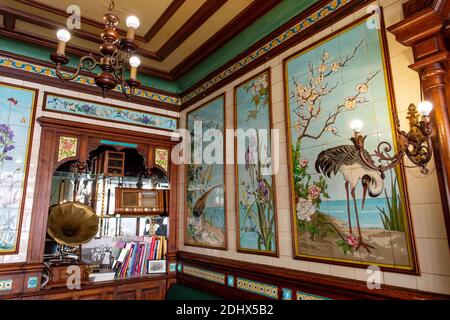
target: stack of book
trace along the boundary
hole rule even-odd
[[[167,241],[165,237],[155,236],[146,238],[141,242],[124,242],[120,241],[116,243],[116,248],[120,248],[120,252],[115,260],[113,264],[113,268],[115,271],[117,276],[121,278],[143,275],[149,273],[148,266],[148,261],[155,260],[164,260],[167,252]]]

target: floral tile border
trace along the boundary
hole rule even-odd
[[[54,68],[44,66],[32,63],[10,58],[5,56],[0,56],[0,66],[28,72],[48,77],[57,78],[57,76]],[[141,97],[151,100],[174,105],[178,107],[181,103],[179,98],[153,92],[146,90],[140,89],[136,89],[135,95]],[[83,76],[85,75],[79,75],[76,79],[72,80],[77,83],[91,86],[95,86],[95,82],[93,77]],[[122,92],[120,85],[113,90],[117,92]]]
[[[225,274],[220,273],[207,270],[187,265],[183,265],[183,273],[188,275],[191,276],[220,284],[225,285]]]
[[[46,92],[45,92],[43,111],[60,113],[112,122],[117,122],[125,124],[170,131],[176,130],[178,125],[178,119],[172,117],[145,112],[140,110],[125,108],[118,106],[109,105],[81,99],[76,99]]]
[[[229,67],[188,94],[181,99],[182,104],[189,101],[226,78],[248,65],[254,61],[292,38],[324,18],[335,12],[354,0],[333,0],[328,3],[298,23],[284,31],[275,38],[267,42],[262,46],[231,66]]]

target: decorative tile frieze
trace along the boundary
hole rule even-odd
[[[54,68],[49,67],[33,63],[22,61],[17,59],[13,59],[4,56],[0,56],[0,66],[28,72],[48,77],[57,78],[56,73]],[[142,89],[135,89],[135,95],[141,97],[151,100],[174,105],[178,107],[181,103],[179,98],[166,95]],[[93,77],[89,77],[84,75],[80,75],[72,81],[80,84],[92,86],[96,86],[95,82]],[[112,91],[122,92],[120,85]]]
[[[324,18],[335,12],[354,0],[333,0],[293,26],[285,30],[275,38],[268,41],[264,45],[252,52],[211,79],[201,85],[181,99],[182,104],[189,101],[226,78],[245,67],[254,61],[292,38],[301,32],[315,24]]]
[[[118,122],[130,125],[152,128],[173,131],[177,129],[177,125],[178,119],[162,115],[155,114],[133,109],[125,108],[79,99],[74,99],[67,97],[46,93],[44,100],[44,111],[60,113],[112,122]]]
[[[224,285],[225,285],[225,275],[221,273],[211,271],[187,265],[183,265],[183,273],[190,276],[198,278],[217,283]]]
[[[302,291],[297,291],[297,300],[333,300],[328,298],[320,296],[307,293],[301,292]]]
[[[263,296],[273,299],[278,299],[278,287],[276,286],[262,283],[252,280],[241,278],[237,278],[237,288],[244,291]]]

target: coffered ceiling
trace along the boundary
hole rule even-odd
[[[125,20],[128,15],[135,15],[140,19],[141,25],[137,32],[137,39],[140,45],[138,53],[142,61],[141,72],[167,79],[176,79],[191,69],[270,10],[282,2],[281,0],[114,0],[114,12],[120,19],[119,31],[122,35],[126,34]],[[72,30],[72,38],[68,46],[68,52],[81,55],[90,52],[96,53],[101,42],[100,36],[103,26],[101,19],[103,14],[107,12],[110,4],[110,0],[2,0],[0,4],[0,35],[13,36],[21,40],[54,48],[56,44],[55,30],[65,26],[68,15],[66,11],[69,6],[76,4],[81,9],[81,30]]]

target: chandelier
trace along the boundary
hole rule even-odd
[[[65,53],[66,44],[71,38],[70,32],[66,29],[62,29],[57,32],[58,44],[57,51],[50,56],[51,60],[56,64],[56,74],[59,79],[66,81],[70,81],[76,79],[82,70],[93,72],[98,66],[101,70],[94,78],[96,85],[102,90],[104,98],[108,91],[114,90],[119,84],[123,93],[128,100],[134,95],[135,89],[139,87],[140,83],[137,79],[137,69],[140,64],[140,59],[134,54],[138,48],[138,44],[134,39],[136,30],[140,24],[139,19],[134,16],[129,16],[126,20],[126,24],[128,28],[126,38],[119,39],[119,35],[116,29],[119,23],[119,18],[112,13],[114,9],[114,1],[112,0],[109,7],[109,12],[102,17],[105,24],[105,28],[101,34],[101,38],[103,42],[100,46],[100,58],[96,59],[92,53],[80,58],[76,71],[72,75],[60,69],[69,62],[69,58]],[[125,76],[129,69],[129,77],[125,79]]]
[[[364,165],[373,170],[378,171],[384,180],[386,171],[391,169],[400,164],[406,167],[402,161],[406,156],[414,165],[414,167],[419,167],[422,174],[428,174],[429,170],[426,168],[433,156],[431,137],[432,130],[430,120],[430,114],[434,106],[429,101],[422,101],[417,108],[414,104],[410,105],[408,109],[409,132],[402,131],[400,128],[400,123],[396,114],[395,117],[396,128],[398,139],[397,146],[398,152],[393,155],[389,154],[394,150],[390,142],[384,141],[380,142],[373,154],[369,154],[366,150],[365,145],[366,136],[360,135],[364,124],[359,120],[355,120],[351,123],[351,127],[354,132],[354,135],[351,140],[358,151],[359,156]]]

